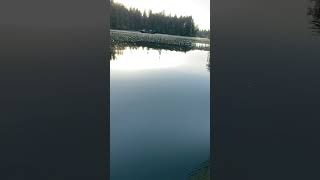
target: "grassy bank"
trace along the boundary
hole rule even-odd
[[[127,43],[140,45],[147,44],[157,46],[173,46],[188,49],[210,50],[210,40],[206,38],[187,37],[161,34],[154,34],[142,33],[134,31],[133,31],[110,30],[111,36],[111,42],[114,44],[125,44]]]

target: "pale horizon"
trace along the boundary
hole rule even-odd
[[[210,0],[161,0],[161,2],[158,0],[114,0],[114,2],[120,3],[129,8],[131,8],[130,7],[139,9],[141,11],[146,11],[151,10],[156,13],[164,11],[167,15],[172,14],[170,15],[185,16],[192,16],[196,25],[202,30],[209,30],[210,28]]]

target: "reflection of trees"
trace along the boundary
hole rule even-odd
[[[158,50],[165,49],[163,50],[179,51],[186,52],[191,50],[194,48],[191,46],[173,45],[171,45],[163,43],[158,43],[146,42],[140,41],[142,42],[137,41],[139,42],[116,42],[112,43],[112,46],[128,47],[133,49],[137,49],[139,47],[144,47],[148,49],[153,49]]]
[[[111,46],[110,55],[110,60],[115,60],[117,56],[117,55],[121,55],[123,54],[123,50],[124,51],[126,46],[112,44]]]
[[[111,46],[110,56],[110,60],[116,60],[118,55],[122,55],[124,50],[127,48],[135,50],[141,47],[144,49],[148,50],[150,49],[154,49],[159,51],[159,55],[161,55],[161,50],[169,50],[174,51],[187,52],[193,49],[193,48],[180,47],[176,46],[162,45],[156,45],[153,43],[147,44],[149,43],[112,43]],[[213,71],[212,53],[209,50],[207,58],[207,62],[206,67],[208,71]]]
[[[208,71],[211,71],[212,67],[211,66],[211,61],[210,63],[211,59],[211,55],[209,51],[208,53],[207,62],[207,67]]]
[[[214,70],[215,63],[214,60],[213,52],[209,51],[208,54],[207,59],[207,63],[206,67],[207,65],[207,69],[209,72],[213,72]]]
[[[150,43],[141,42],[138,42],[134,43],[111,43],[110,60],[115,60],[117,56],[118,55],[122,55],[125,48],[136,49],[140,48],[138,47],[146,48],[147,50],[152,49],[158,50],[159,52],[159,54],[161,54],[161,50],[169,50],[174,51],[187,52],[193,49],[191,48],[193,47],[183,46],[179,46],[169,45]]]
[[[118,55],[122,55],[125,49],[127,48],[135,50],[139,48],[142,48],[144,51],[146,48],[147,52],[149,49],[153,49],[158,50],[159,54],[160,56],[161,54],[161,50],[170,50],[175,51],[186,52],[192,50],[192,48],[190,49],[182,49],[178,47],[166,46],[168,47],[161,46],[142,44],[144,45],[139,45],[135,43],[134,44],[122,43],[112,43],[111,46],[110,56],[110,60],[116,60]],[[212,72],[213,70],[214,63],[213,60],[213,53],[209,51],[208,50],[207,62],[206,67],[209,72]]]
[[[320,34],[320,0],[310,0],[312,4],[308,9],[307,15],[312,17],[310,18],[312,18],[310,23],[311,23],[312,26],[311,27],[312,31],[318,34]]]

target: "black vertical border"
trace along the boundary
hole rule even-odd
[[[104,180],[109,179],[109,95],[110,91],[109,80],[109,62],[107,57],[110,39],[109,34],[108,6],[109,0],[27,0],[1,0],[0,5],[0,157],[0,180],[55,180],[59,179],[74,180]]]
[[[111,9],[110,0],[106,0],[106,9],[107,15],[106,22],[106,47],[107,73],[107,111],[108,116],[106,121],[106,125],[107,143],[107,161],[107,179],[110,180],[110,57],[111,59],[110,51],[111,46],[110,27],[110,17]]]

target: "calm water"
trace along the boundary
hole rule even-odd
[[[110,64],[111,72],[111,142],[111,180],[127,180],[131,179],[138,180],[186,180],[193,169],[198,167],[203,162],[209,160],[210,144],[209,94],[210,76],[207,66],[209,55],[209,51],[193,50],[186,52],[161,49],[152,49],[141,47],[124,47],[116,47]]]

